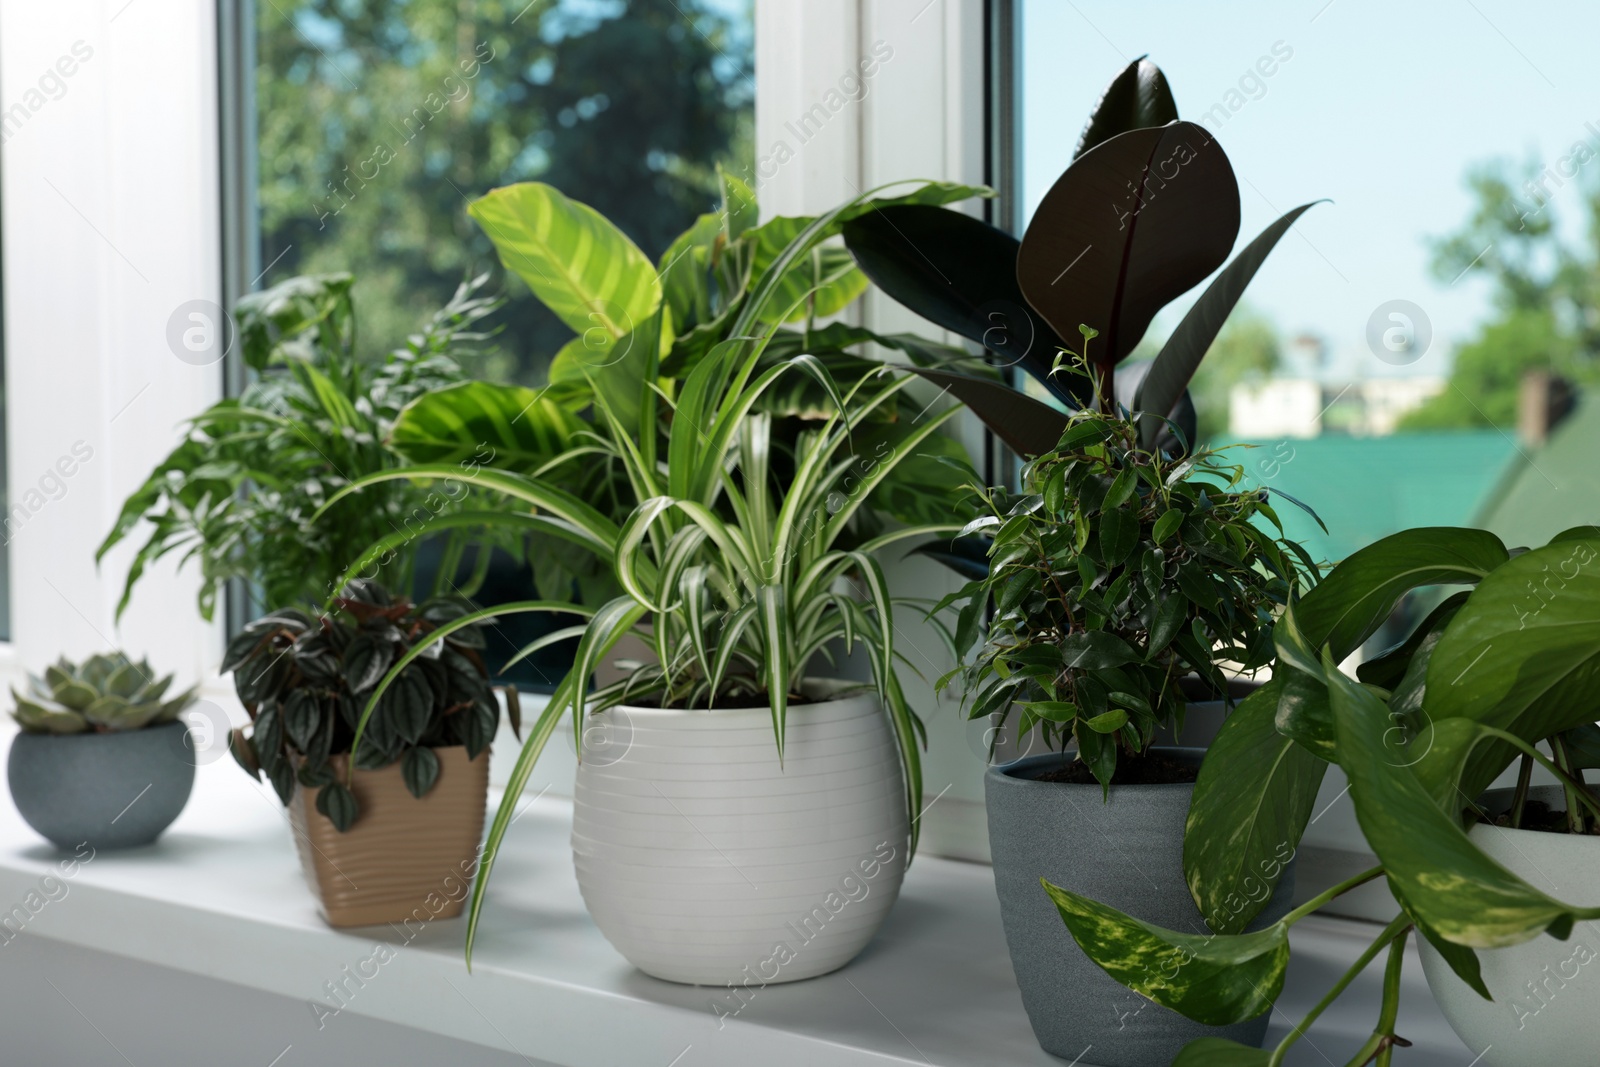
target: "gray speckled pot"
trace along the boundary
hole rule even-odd
[[[149,844],[176,819],[190,796],[195,770],[191,752],[185,742],[186,724],[178,722],[133,731],[69,735],[17,734],[8,759],[9,786],[17,808],[31,827],[62,849],[72,849],[87,841],[95,849],[128,847]]]
[[[1204,933],[1208,931],[1189,893],[1182,873],[1182,838],[1193,785],[1114,786],[1104,804],[1100,787],[1036,781],[1036,776],[1062,764],[1060,754],[1052,753],[989,769],[986,776],[988,823],[996,884],[1011,958],[1034,1033],[1047,1053],[1099,1067],[1167,1067],[1186,1043],[1202,1036],[1219,1036],[1256,1047],[1264,1040],[1268,1016],[1223,1028],[1202,1025],[1150,1002],[1109,977],[1080,950],[1040,883],[1040,878],[1119,909],[1143,921],[1171,929]],[[1294,881],[1292,866],[1252,929],[1271,923],[1289,910]],[[1158,752],[1199,763],[1203,749],[1156,748]]]

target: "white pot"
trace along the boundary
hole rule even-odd
[[[902,770],[894,734],[875,694],[858,690],[827,700],[843,687],[819,683],[807,688],[817,702],[788,707],[784,761],[779,765],[770,709],[668,710],[623,706],[590,716],[584,731],[584,754],[577,770],[572,844],[578,881],[589,912],[606,938],[634,965],[654,977],[685,983],[739,987],[744,1003],[762,985],[813,977],[835,970],[856,956],[871,938],[897,897],[907,859],[908,825]]]
[[[1483,979],[1494,1000],[1487,1003],[1460,980],[1432,947],[1419,939],[1423,966],[1431,989],[1450,1025],[1474,1054],[1482,1054],[1477,1067],[1554,1067],[1595,1062],[1595,1024],[1600,1015],[1600,923],[1579,923],[1565,942],[1543,935],[1513,947],[1477,951]],[[1487,855],[1540,890],[1568,904],[1585,907],[1600,904],[1600,838],[1501,828],[1479,824],[1470,831],[1471,840]],[[1566,805],[1558,786],[1532,790],[1532,795],[1561,810]],[[1485,811],[1496,812],[1509,806],[1509,790],[1496,790],[1485,799]]]

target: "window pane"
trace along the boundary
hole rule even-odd
[[[1312,4],[1293,13],[1265,0],[1226,0],[1197,13],[1189,5],[1023,0],[1021,149],[1026,219],[1070,160],[1079,130],[1105,85],[1133,57],[1145,52],[1167,74],[1182,117],[1201,126],[1225,148],[1239,182],[1243,218],[1236,251],[1287,209],[1326,196],[1272,252],[1202,367],[1194,387],[1202,436],[1215,445],[1246,441],[1262,447],[1235,455],[1257,482],[1306,500],[1328,523],[1327,535],[1294,508],[1281,509],[1292,533],[1329,561],[1402,528],[1439,524],[1488,527],[1511,544],[1542,544],[1555,532],[1600,516],[1600,475],[1588,457],[1600,435],[1600,407],[1580,403],[1586,388],[1599,383],[1600,234],[1600,131],[1592,108],[1600,74],[1558,63],[1571,41],[1600,29],[1600,13],[1578,3],[1558,3],[1559,17],[1511,21],[1509,12],[1463,8],[1459,18],[1424,5],[1390,5],[1381,37],[1408,42],[1403,62],[1386,62],[1360,6]],[[1203,285],[1159,315],[1134,358],[1153,356]]]
[[[529,180],[546,181],[611,218],[652,258],[716,200],[715,167],[719,162],[749,172],[753,121],[752,28],[748,0],[356,0],[278,0],[257,5],[256,80],[261,285],[308,272],[353,271],[363,349],[379,353],[397,345],[450,296],[465,274],[495,263],[492,248],[465,212],[467,202],[498,186]],[[570,333],[513,279],[504,286],[511,303],[499,316],[503,355],[487,374],[533,383]]]
[[[358,355],[373,359],[398,347],[449,299],[464,278],[491,268],[507,304],[484,324],[499,329],[492,352],[467,367],[474,376],[537,386],[572,331],[532,298],[523,282],[501,270],[491,245],[467,214],[467,203],[497,187],[525,181],[546,182],[611,219],[653,259],[718,200],[717,166],[748,175],[753,165],[753,23],[748,0],[270,0],[256,4],[233,84],[254,95],[228,126],[247,154],[232,167],[244,189],[232,257],[240,289],[262,289],[300,274],[352,272]],[[496,549],[474,599],[492,605],[541,596],[528,565]],[[475,559],[454,562],[434,540],[417,544],[415,596],[472,582]],[[547,615],[503,619],[489,634],[491,669],[556,624]],[[527,687],[549,688],[565,671],[571,650],[557,645],[525,661],[505,677]],[[230,620],[235,629],[257,611],[247,590],[232,591]],[[545,595],[564,599],[569,591],[552,587]]]

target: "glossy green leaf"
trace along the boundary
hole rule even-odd
[[[1197,905],[1211,929],[1224,934],[1240,933],[1268,901],[1290,859],[1294,856],[1312,811],[1327,764],[1280,733],[1273,724],[1283,681],[1274,679],[1244,699],[1230,714],[1209,747],[1196,782],[1185,829],[1183,862],[1186,880]]]
[[[1138,661],[1138,653],[1122,639],[1106,631],[1088,631],[1069,635],[1061,641],[1060,647],[1065,665],[1074,669],[1095,670],[1119,666]]]
[[[1386,537],[1352,554],[1300,601],[1296,613],[1308,647],[1318,650],[1329,644],[1340,661],[1361,646],[1386,620],[1401,597],[1412,590],[1431,585],[1474,584],[1508,560],[1507,551],[1498,538],[1486,531],[1444,527],[1412,529]]]
[[[1225,1025],[1257,1017],[1269,1009],[1282,988],[1289,957],[1288,929],[1280,923],[1251,934],[1206,936],[1162,929],[1132,918],[1112,908],[1042,881],[1078,946],[1111,977],[1162,1006],[1209,1025]]]
[[[1111,734],[1122,728],[1129,721],[1127,711],[1120,709],[1116,709],[1087,719],[1084,724],[1096,733],[1105,734]]]
[[[1596,719],[1595,693],[1600,692],[1600,539],[1573,539],[1527,552],[1505,563],[1482,581],[1439,639],[1428,665],[1424,712],[1435,720],[1460,717],[1493,726],[1533,742]],[[1512,759],[1512,751],[1503,741],[1479,746],[1467,760],[1459,788],[1474,799]],[[1418,768],[1431,787],[1440,781],[1431,764],[1451,757],[1437,749]]]
[[[1138,543],[1140,528],[1138,515],[1132,510],[1118,509],[1104,511],[1099,524],[1099,545],[1102,561],[1108,567],[1115,567],[1124,562]]]
[[[1443,939],[1472,948],[1494,948],[1518,944],[1547,931],[1564,940],[1575,921],[1600,917],[1600,908],[1574,909],[1544,894],[1484,854],[1470,840],[1459,822],[1437,805],[1413,772],[1384,740],[1392,724],[1387,707],[1375,695],[1339,672],[1331,657],[1325,654],[1324,666],[1335,723],[1339,762],[1351,783],[1350,793],[1364,836],[1403,895],[1409,910]]]
[[[1185,515],[1181,510],[1174,508],[1166,511],[1156,520],[1152,532],[1152,537],[1156,544],[1164,544],[1173,534],[1177,532],[1183,521]]]
[[[431,790],[439,777],[440,763],[437,755],[430,747],[416,746],[408,749],[400,762],[402,777],[407,789],[414,797],[421,798]]]
[[[574,332],[588,339],[594,352],[604,351],[653,314],[662,300],[661,284],[652,264],[631,240],[595,210],[542,183],[530,182],[499,188],[471,203],[467,209],[495,245],[503,264],[522,279],[539,299]]]
[[[322,786],[317,794],[315,805],[317,811],[327,817],[339,832],[349,831],[359,813],[356,799],[348,787],[338,780]]]

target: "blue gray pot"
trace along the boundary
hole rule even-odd
[[[132,847],[150,843],[175,820],[191,793],[195,770],[192,751],[185,742],[188,727],[180,721],[132,731],[67,735],[17,734],[8,759],[9,783],[14,802],[28,825],[62,849],[74,849],[86,842],[95,849]]]
[[[1203,934],[1208,930],[1187,888],[1182,869],[1183,835],[1193,784],[1115,786],[1104,803],[1100,786],[1037,781],[1037,776],[1062,765],[1063,756],[1052,753],[989,769],[986,775],[987,814],[995,878],[1011,958],[1034,1034],[1048,1053],[1098,1067],[1167,1067],[1188,1041],[1214,1035],[1258,1047],[1265,1037],[1268,1016],[1226,1027],[1207,1027],[1157,1005],[1113,980],[1080,950],[1040,883],[1040,877],[1160,927]],[[1270,924],[1289,910],[1294,885],[1291,866],[1252,929]],[[1198,764],[1204,750],[1187,748],[1156,748],[1157,752]]]

